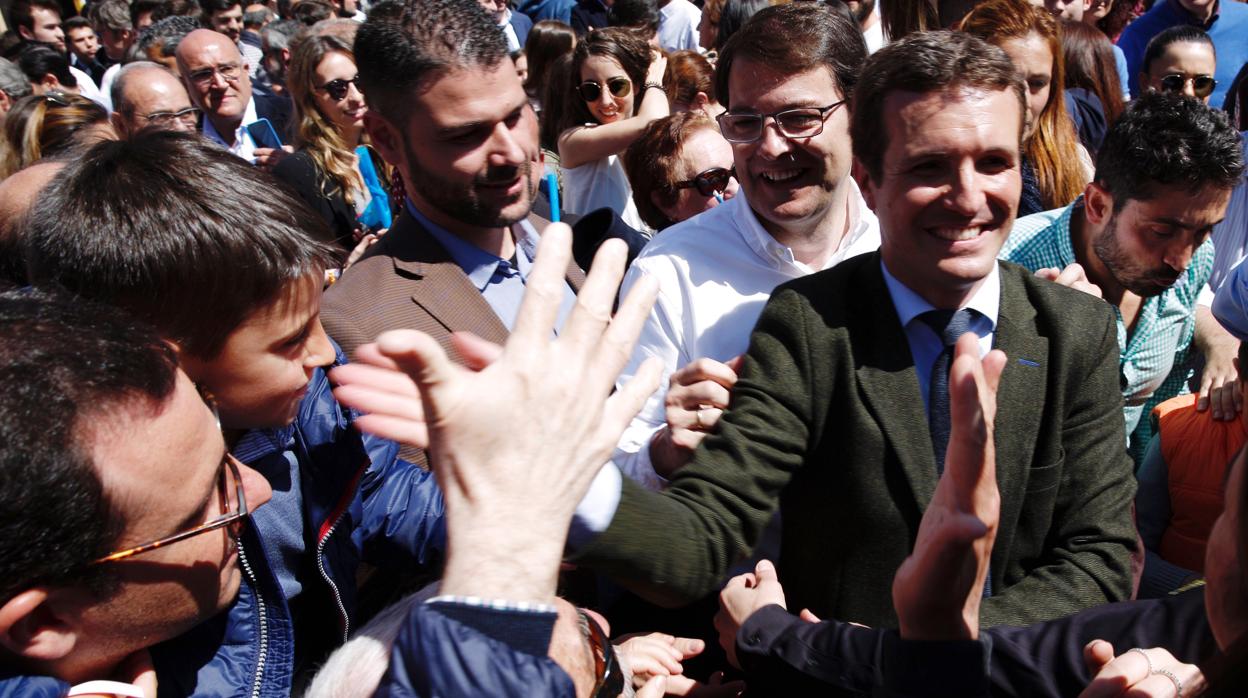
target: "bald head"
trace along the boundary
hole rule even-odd
[[[198,29],[186,35],[178,45],[176,52],[178,66],[192,104],[201,109],[219,134],[233,133],[242,121],[247,106],[251,99],[251,88],[247,66],[234,42],[227,36],[208,29]]]
[[[146,60],[125,65],[118,73],[112,85],[113,123],[120,136],[126,138],[149,126],[162,129],[192,132],[197,128],[197,114],[181,81],[161,65]]]

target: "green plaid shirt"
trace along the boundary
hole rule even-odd
[[[1140,418],[1161,402],[1187,391],[1187,381],[1191,373],[1187,360],[1187,353],[1194,336],[1196,299],[1208,280],[1213,267],[1214,251],[1212,240],[1207,240],[1195,253],[1185,274],[1170,288],[1160,295],[1145,299],[1133,332],[1130,336],[1116,306],[1117,336],[1120,352],[1120,380],[1123,387],[1124,411],[1131,454],[1138,464],[1151,438],[1151,420]],[[1070,224],[1072,214],[1084,205],[1081,197],[1068,207],[1034,214],[1017,220],[1009,237],[999,255],[1000,259],[1019,264],[1034,271],[1044,268],[1062,269],[1076,261],[1071,239]]]

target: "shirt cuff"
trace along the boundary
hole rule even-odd
[[[490,638],[503,643],[517,651],[540,657],[547,655],[557,616],[556,608],[552,605],[464,596],[444,596],[430,598],[425,603],[443,615]]]
[[[884,695],[896,698],[923,696],[927,698],[966,698],[989,695],[992,648],[992,636],[981,632],[979,640],[947,641],[919,641],[902,639],[897,631],[889,631],[884,635],[879,666],[882,675],[880,679]]]
[[[575,551],[590,543],[596,536],[607,530],[618,508],[622,490],[622,476],[620,470],[614,463],[608,462],[598,472],[585,495],[577,506],[572,520],[568,536],[568,546],[571,551]]]

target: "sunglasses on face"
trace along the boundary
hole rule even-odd
[[[703,196],[710,197],[725,191],[731,178],[735,177],[735,170],[731,168],[713,167],[699,173],[691,179],[677,182],[673,185],[675,189],[694,188]]]
[[[1216,87],[1217,82],[1212,76],[1205,74],[1190,76],[1179,74],[1167,74],[1160,81],[1163,91],[1173,93],[1182,93],[1186,84],[1191,81],[1193,92],[1196,97],[1203,99],[1210,95]]]
[[[347,95],[351,85],[355,85],[358,92],[359,90],[359,76],[358,74],[349,80],[343,79],[338,79],[332,80],[319,87],[315,88],[319,91],[325,91],[334,101],[342,101]]]
[[[613,77],[606,82],[606,88],[614,98],[622,98],[631,94],[632,82],[627,77]],[[576,89],[586,102],[594,102],[599,100],[602,94],[603,85],[595,81],[587,81],[580,84]]]

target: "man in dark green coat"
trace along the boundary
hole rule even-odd
[[[893,574],[914,544],[921,517],[936,487],[948,437],[947,370],[951,343],[966,330],[979,335],[981,353],[1000,348],[1009,357],[999,387],[995,443],[1002,512],[980,616],[983,624],[1021,624],[1050,619],[1131,595],[1131,555],[1136,539],[1130,509],[1135,488],[1125,447],[1113,312],[1104,302],[995,259],[1013,223],[1021,186],[1019,144],[1026,112],[1024,85],[1004,52],[966,35],[940,32],[909,38],[871,58],[854,90],[851,126],[855,171],[865,198],[880,218],[882,249],[777,288],[757,324],[730,405],[716,428],[663,494],[650,493],[606,468],[590,493],[589,542],[574,536],[577,562],[604,571],[654,601],[682,603],[714,590],[732,564],[750,552],[777,507],[784,521],[778,569],[791,609],[806,608],[823,617],[884,627],[897,624],[889,591]],[[740,177],[762,176],[794,197],[793,213],[800,213],[803,160],[814,156],[810,142],[773,114],[823,97],[808,90],[786,91],[788,84],[831,69],[802,64],[803,44],[773,37],[771,54],[732,56],[728,114],[760,114],[757,140],[733,143]],[[740,32],[764,27],[771,7],[759,13]],[[791,80],[759,80],[781,68],[791,69]]]

